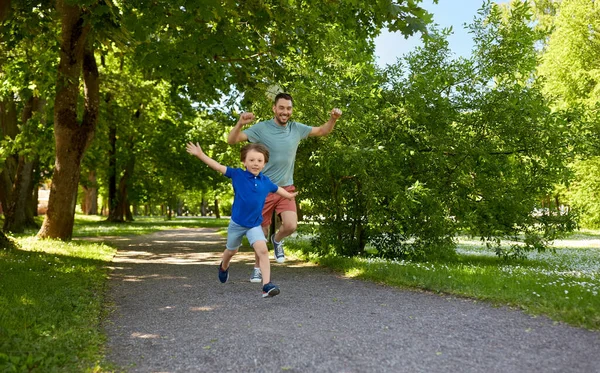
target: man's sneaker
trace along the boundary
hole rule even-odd
[[[283,263],[285,260],[285,255],[283,247],[283,241],[282,241],[278,243],[275,241],[275,236],[274,233],[271,237],[271,241],[273,246],[275,260],[279,263]]]
[[[277,295],[281,292],[278,286],[273,284],[271,281],[263,286],[263,290],[262,297],[272,297]]]
[[[254,283],[258,283],[262,282],[262,274],[260,268],[254,268],[250,279],[250,282]]]
[[[219,265],[219,270],[218,274],[220,282],[223,283],[227,282],[229,276],[228,271],[229,267],[227,270],[223,270],[222,267],[222,261]]]

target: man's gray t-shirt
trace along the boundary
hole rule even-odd
[[[247,135],[250,142],[256,143],[260,143],[266,146],[270,153],[269,160],[262,172],[274,183],[279,186],[286,186],[293,185],[293,177],[296,153],[300,141],[308,137],[313,128],[301,123],[290,121],[284,126],[280,126],[272,119],[267,121],[259,122],[242,132]]]

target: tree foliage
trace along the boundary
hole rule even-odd
[[[481,10],[480,20],[471,26],[476,45],[472,59],[452,58],[444,32],[432,32],[424,46],[384,72],[382,80],[361,81],[360,88],[351,87],[344,93],[361,100],[350,103],[352,119],[339,125],[334,136],[311,154],[310,162],[299,162],[301,169],[308,163],[309,171],[300,171],[307,177],[299,184],[310,188],[311,216],[320,222],[319,235],[322,249],[344,254],[361,254],[369,244],[384,256],[443,257],[452,256],[455,235],[461,232],[480,237],[494,246],[498,254],[505,257],[520,256],[531,249],[544,250],[549,242],[561,233],[574,228],[570,217],[553,212],[539,215],[531,214],[539,201],[562,177],[564,173],[566,116],[564,112],[551,110],[551,102],[545,98],[535,72],[537,64],[536,42],[543,36],[531,27],[532,14],[527,4],[516,3],[505,10],[490,3]],[[521,241],[509,249],[499,245],[502,239]]]
[[[82,160],[97,131],[96,124],[103,111],[120,110],[131,113],[132,108],[125,103],[131,91],[121,97],[118,84],[111,84],[111,74],[105,69],[106,77],[98,75],[98,60],[114,54],[126,55],[132,84],[142,81],[168,87],[167,105],[179,112],[189,111],[190,102],[196,102],[202,109],[218,104],[224,95],[279,81],[292,81],[286,61],[294,57],[319,65],[330,46],[322,43],[322,37],[332,30],[351,36],[358,54],[372,54],[372,38],[384,27],[410,34],[423,30],[430,17],[415,1],[328,2],[304,1],[242,2],[205,0],[191,3],[186,1],[120,2],[97,0],[78,2],[61,0],[54,2],[9,2],[10,6],[2,6],[3,30],[7,30],[7,46],[16,43],[21,39],[33,39],[40,25],[47,29],[43,35],[59,43],[48,46],[48,61],[58,61],[51,86],[56,90],[52,98],[56,158],[48,213],[38,236],[68,239],[71,233]],[[126,164],[123,170],[135,171],[134,157],[138,143],[129,142],[127,153],[124,136],[117,145],[113,121],[109,120],[113,132],[109,133],[113,175],[118,173],[118,161]],[[181,188],[180,176],[174,176],[173,167],[163,167],[175,148],[163,142],[153,148],[165,151],[147,170],[157,170],[164,180],[163,190],[168,196]],[[152,122],[177,127],[181,118],[173,115],[170,119]],[[157,112],[143,111],[147,118],[162,115]],[[137,133],[155,135],[153,129]],[[127,132],[127,126],[120,125],[119,132]],[[114,101],[102,101],[111,93]],[[35,13],[44,14],[45,18],[35,17]],[[144,136],[134,136],[136,142]]]
[[[581,0],[552,1],[547,8],[554,10],[551,17],[542,18],[550,26],[552,31],[547,39],[539,69],[540,73],[545,79],[544,91],[547,96],[554,97],[558,108],[567,108],[574,113],[569,129],[568,138],[573,150],[572,179],[567,184],[566,201],[581,217],[581,222],[584,226],[597,227],[600,203],[595,196],[596,191],[595,180],[598,176],[597,162],[600,146],[600,119],[598,115],[600,106],[599,64],[600,58],[600,40],[597,35],[600,30],[600,7],[597,2]]]

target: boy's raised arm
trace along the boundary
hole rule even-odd
[[[190,141],[187,145],[187,152],[197,157],[211,168],[216,171],[221,172],[219,173],[225,174],[227,167],[219,163],[206,155],[202,150],[198,143],[194,144]]]
[[[295,192],[291,193],[287,191],[281,187],[278,187],[278,189],[275,193],[287,199],[292,200],[298,193],[299,192]]]

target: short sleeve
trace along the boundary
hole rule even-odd
[[[263,127],[262,122],[260,122],[256,124],[243,131],[242,132],[246,134],[250,143],[262,143],[261,139],[262,127]]]
[[[313,127],[306,125],[302,123],[296,122],[299,131],[301,135],[302,140],[303,139],[307,138],[312,130]]]

